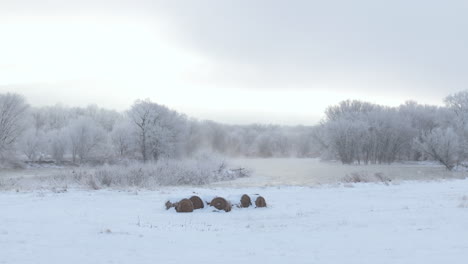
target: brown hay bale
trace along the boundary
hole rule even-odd
[[[241,198],[240,203],[241,201],[241,206],[239,207],[245,208],[249,207],[251,204],[252,206],[251,199],[247,194],[244,194]]]
[[[193,204],[189,199],[184,199],[180,201],[175,208],[178,213],[189,212],[193,212],[194,209]]]
[[[225,199],[221,197],[216,197],[211,201],[210,206],[212,206],[219,210],[223,210],[227,212],[230,212],[232,207],[230,203]]]
[[[258,196],[260,197],[257,197],[256,202],[255,200],[256,207],[267,207],[267,205],[265,200],[262,196]]]
[[[200,197],[196,196],[192,196],[191,198],[190,196],[190,200],[193,204],[194,209],[200,209],[204,208],[204,203]]]

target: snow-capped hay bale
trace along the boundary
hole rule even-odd
[[[265,199],[261,196],[257,197],[257,198],[255,202],[256,207],[267,207],[267,205]]]
[[[177,204],[175,208],[178,213],[191,212],[193,212],[194,208],[192,201],[188,199],[183,199],[178,203]]]
[[[204,203],[200,197],[196,196],[191,196],[189,200],[192,202],[194,210],[195,209],[200,209],[204,208]]]
[[[252,205],[251,199],[247,194],[243,194],[245,195],[242,195],[240,202],[241,202],[240,207],[245,208],[250,207],[248,206]]]
[[[217,197],[213,199],[209,205],[214,207],[219,210],[223,210],[227,212],[230,212],[232,207],[230,203],[225,199],[221,197]]]

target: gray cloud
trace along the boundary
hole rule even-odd
[[[368,0],[347,1],[343,0],[317,1],[297,0],[286,1],[274,0],[200,0],[196,1],[102,0],[65,1],[61,0],[38,1],[34,0],[5,0],[0,3],[0,15],[37,17],[46,16],[65,16],[123,17],[137,20],[143,17],[149,20],[156,27],[165,29],[166,39],[170,44],[183,50],[189,50],[210,60],[215,66],[213,70],[206,73],[194,72],[183,77],[188,90],[191,83],[201,86],[205,85],[222,88],[265,90],[267,97],[270,90],[316,90],[350,94],[354,92],[367,95],[378,103],[389,103],[380,98],[392,98],[392,102],[415,99],[424,103],[441,103],[443,96],[468,87],[468,36],[466,32],[468,25],[468,2],[460,0],[437,1],[433,0],[396,1]]]
[[[194,49],[216,60],[232,65],[246,65],[251,68],[258,67],[259,79],[267,82],[269,87],[276,83],[279,88],[284,87],[284,79],[299,87],[335,79],[354,80],[349,76],[355,76],[357,85],[371,83],[378,89],[380,80],[383,91],[389,82],[395,82],[407,84],[393,87],[393,91],[408,92],[409,87],[420,93],[429,89],[436,91],[442,89],[453,90],[462,89],[468,81],[468,51],[465,47],[468,43],[468,36],[464,33],[468,25],[468,1],[385,1],[365,0],[363,1],[191,1],[181,4],[177,1],[165,1],[155,12],[170,20],[176,43],[190,49]]]

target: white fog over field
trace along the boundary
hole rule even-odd
[[[468,176],[468,172],[464,171],[448,171],[442,166],[435,163],[409,163],[400,163],[389,165],[343,165],[336,161],[321,161],[318,159],[295,159],[287,158],[251,159],[236,159],[231,162],[241,164],[252,171],[253,176],[246,178],[242,178],[226,182],[214,183],[218,186],[246,187],[273,186],[305,186],[332,185],[342,183],[353,182],[353,176],[359,176],[363,182],[386,182],[401,183],[407,181],[429,181],[445,179],[463,179]]]
[[[74,264],[215,263],[256,264],[260,263],[465,264],[468,259],[468,53],[468,1],[289,0],[111,0],[0,0],[0,264]]]

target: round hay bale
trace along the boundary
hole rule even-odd
[[[243,194],[245,195],[242,195],[240,202],[241,202],[241,206],[242,208],[246,208],[250,206],[251,204],[252,206],[251,199],[247,194]]]
[[[193,204],[194,209],[200,209],[204,208],[204,203],[200,197],[196,196],[192,196],[191,198],[190,196],[190,200]]]
[[[178,213],[193,212],[194,208],[193,203],[188,199],[184,199],[180,201],[175,208]]]
[[[267,207],[267,205],[265,200],[262,196],[258,196],[260,197],[257,197],[256,202],[255,200],[256,207]]]
[[[230,212],[232,207],[230,203],[225,199],[221,197],[216,197],[211,201],[210,206],[212,206],[219,210],[223,210],[227,212]]]

